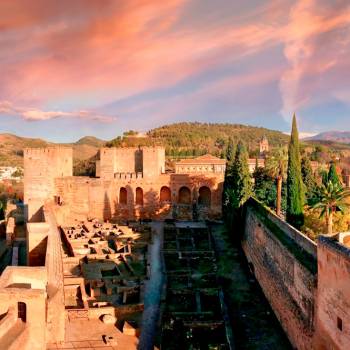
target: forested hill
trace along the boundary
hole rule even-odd
[[[134,146],[161,145],[165,147],[167,155],[180,156],[193,156],[205,153],[210,153],[220,155],[227,145],[230,137],[236,144],[240,139],[246,144],[251,152],[256,152],[259,146],[259,142],[264,135],[268,138],[270,145],[277,146],[288,142],[289,137],[281,132],[258,127],[235,124],[203,123],[195,122],[197,123],[177,123],[164,126],[150,130],[144,137],[139,137],[136,132],[131,131],[108,142],[106,146]]]

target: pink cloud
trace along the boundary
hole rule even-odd
[[[112,117],[104,115],[99,114],[92,111],[82,110],[74,112],[52,111],[44,111],[37,109],[14,106],[11,102],[7,101],[0,101],[0,115],[5,115],[16,116],[28,121],[40,121],[61,118],[78,118],[86,120],[94,120],[102,122],[110,122],[114,120]]]
[[[93,110],[98,106],[152,89],[167,87],[217,67],[235,63],[249,56],[277,45],[283,44],[287,67],[283,72],[278,68],[280,76],[259,70],[259,61],[253,73],[241,77],[244,84],[253,86],[270,79],[279,80],[282,102],[282,114],[289,119],[293,111],[310,102],[322,89],[318,77],[338,69],[349,53],[349,36],[332,36],[334,43],[334,51],[327,54],[318,54],[324,43],[320,38],[324,34],[339,30],[349,25],[350,15],[346,0],[337,1],[338,9],[320,0],[299,0],[291,9],[289,0],[273,0],[251,10],[237,21],[236,13],[228,14],[225,20],[202,24],[200,28],[190,25],[182,26],[178,23],[191,0],[74,0],[51,1],[47,0],[0,0],[0,74],[1,78],[0,93],[1,98],[19,106],[34,106],[22,110],[16,114],[27,120],[44,120],[56,117],[65,118],[72,117],[69,112],[82,119],[85,112],[77,108],[78,112],[45,111],[45,107],[55,100],[66,101],[83,100],[84,109]],[[240,85],[228,76],[192,93],[199,100],[206,94],[226,94]],[[339,85],[339,74],[335,74],[327,79],[334,85]],[[84,96],[96,96],[91,99]]]
[[[0,44],[3,39],[5,52],[11,52],[11,58],[0,52],[0,73],[3,82],[0,92],[4,99],[23,104],[42,105],[51,99],[61,99],[95,93],[99,96],[99,104],[105,103],[150,89],[168,86],[217,66],[243,57],[275,44],[278,36],[274,26],[261,20],[236,26],[231,23],[216,23],[200,30],[190,27],[174,29],[174,25],[181,16],[186,4],[191,0],[170,0],[164,1],[148,0],[108,1],[81,1],[73,2],[66,0],[58,2],[44,1],[29,1],[22,7],[22,1],[12,0],[7,7],[0,5]],[[96,102],[92,100],[86,102],[92,108]],[[267,18],[271,19],[275,16],[269,13]],[[261,8],[262,13],[267,13],[265,8]],[[230,52],[235,49],[234,57]]]
[[[284,29],[282,40],[284,44],[284,54],[288,63],[288,67],[284,72],[280,81],[280,87],[283,103],[281,114],[289,121],[292,113],[304,106],[311,103],[311,99],[316,99],[322,92],[323,87],[320,83],[320,77],[325,76],[339,65],[343,59],[342,55],[347,52],[346,57],[350,53],[349,40],[344,39],[344,29],[349,33],[350,23],[350,7],[348,1],[339,1],[336,5],[332,5],[328,2],[316,0],[299,0],[292,8],[289,16],[289,20]],[[335,79],[328,77],[328,83],[326,88],[328,91],[333,88],[332,79],[335,84],[342,84],[340,80],[341,74],[337,74]]]

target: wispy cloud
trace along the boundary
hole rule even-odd
[[[325,87],[329,91],[334,88],[334,83],[341,83],[341,75],[337,75],[337,82],[333,78],[327,80],[327,84],[322,85],[320,78],[337,66],[341,65],[342,55],[347,52],[346,58],[350,53],[349,38],[350,12],[350,3],[346,0],[332,2],[320,0],[299,0],[290,10],[289,19],[283,31],[284,54],[288,63],[288,67],[284,72],[280,80],[280,90],[283,103],[281,113],[285,119],[289,120],[292,113],[319,99],[319,95]]]
[[[73,112],[55,111],[44,111],[37,109],[31,108],[27,108],[15,106],[9,101],[0,101],[0,115],[6,115],[19,117],[24,120],[31,121],[43,121],[52,119],[63,118],[77,118],[85,120],[93,120],[103,122],[112,122],[115,118],[106,115],[102,115],[92,111],[82,110]]]

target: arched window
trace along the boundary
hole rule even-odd
[[[199,189],[199,191],[198,204],[204,206],[210,207],[211,201],[211,192],[209,188],[205,186],[204,186]]]
[[[142,207],[143,203],[143,192],[142,188],[138,187],[136,189],[136,205],[141,205]]]
[[[181,204],[191,204],[191,193],[190,189],[184,186],[180,188],[179,193],[179,201],[177,201]]]
[[[171,202],[171,192],[169,187],[165,186],[163,186],[160,191],[160,202],[162,203],[167,202]]]
[[[127,204],[127,191],[125,187],[121,187],[120,189],[119,196],[119,204]]]
[[[26,322],[26,312],[27,312],[26,308],[26,304],[23,302],[18,302],[18,319],[20,319],[24,322]]]

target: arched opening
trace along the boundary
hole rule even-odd
[[[198,204],[204,206],[210,207],[211,203],[211,191],[208,187],[204,186],[199,189],[199,191]]]
[[[191,193],[190,189],[184,186],[180,188],[179,193],[179,201],[178,199],[179,204],[191,204]]]
[[[160,202],[162,203],[167,202],[171,202],[171,192],[169,187],[165,186],[163,186],[160,191]]]
[[[120,189],[119,196],[119,204],[123,204],[126,205],[127,203],[127,191],[125,187],[121,187]]]
[[[26,304],[23,302],[18,302],[18,319],[20,319],[24,322],[26,322]]]
[[[143,192],[142,188],[138,187],[136,189],[136,205],[141,205],[142,207],[143,203]]]

